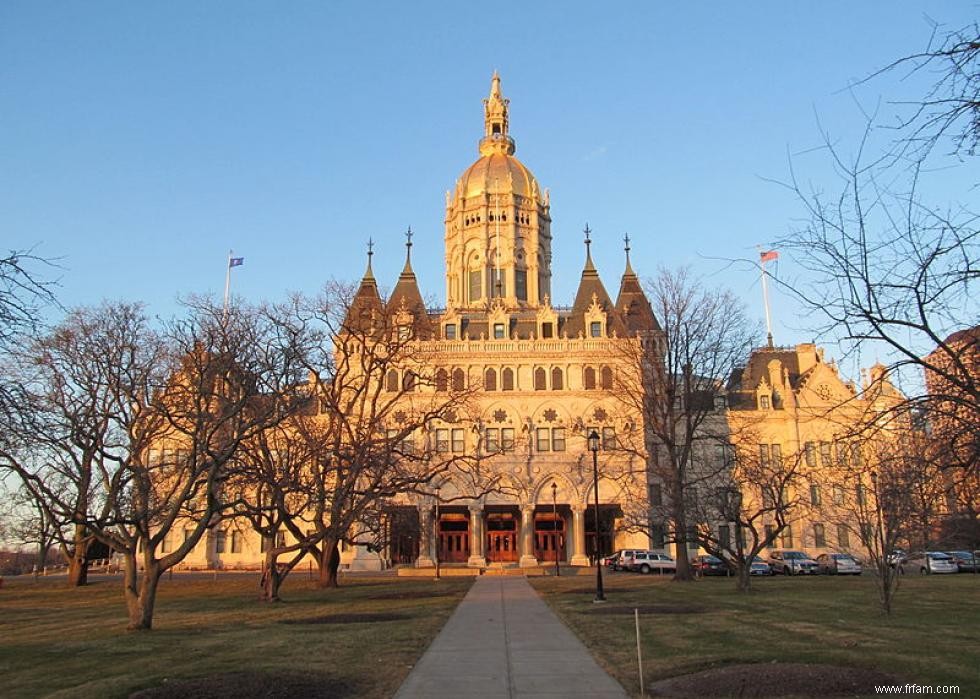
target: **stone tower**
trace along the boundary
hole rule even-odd
[[[445,241],[447,309],[472,310],[485,308],[490,300],[499,298],[507,309],[538,308],[551,290],[551,256],[550,207],[548,191],[542,191],[531,172],[514,155],[517,146],[509,133],[509,102],[501,93],[499,76],[495,72],[492,78],[490,94],[484,101],[484,135],[479,144],[480,157],[457,180],[454,191],[446,193]]]

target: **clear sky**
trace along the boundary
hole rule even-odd
[[[367,237],[377,241],[374,269],[382,285],[392,286],[404,260],[403,232],[410,224],[416,233],[413,259],[424,295],[443,305],[443,194],[476,156],[491,71],[500,70],[518,156],[551,192],[554,244],[554,302],[570,303],[583,262],[582,228],[587,221],[595,233],[594,257],[608,289],[614,293],[623,267],[622,235],[632,235],[636,271],[651,275],[659,265],[687,264],[731,287],[762,313],[757,275],[747,269],[727,269],[713,258],[752,257],[755,247],[783,235],[801,216],[800,205],[771,179],[786,180],[790,153],[795,155],[797,171],[821,187],[826,163],[807,152],[820,143],[818,121],[846,144],[864,124],[847,85],[901,56],[923,49],[934,21],[956,29],[977,17],[976,3],[866,2],[677,3],[171,2],[0,2],[0,246],[60,258],[60,296],[66,305],[98,303],[102,298],[143,300],[155,314],[172,314],[178,296],[194,292],[222,293],[228,249],[247,259],[233,274],[233,291],[248,300],[278,299],[288,291],[315,292],[329,278],[356,280],[363,272]],[[871,105],[921,94],[921,83],[892,76],[861,87],[858,98]],[[788,301],[776,294],[776,340],[783,344],[809,340]],[[943,174],[953,191],[965,177],[955,168]]]

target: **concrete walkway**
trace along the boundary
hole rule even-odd
[[[465,697],[469,699],[511,697],[595,697],[625,699],[626,695],[622,687],[599,667],[583,645],[551,611],[523,577],[483,576],[478,579],[395,695],[397,699],[421,697]]]

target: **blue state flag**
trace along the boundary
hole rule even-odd
[[[229,259],[229,268],[243,265],[244,261],[244,257],[233,257]]]

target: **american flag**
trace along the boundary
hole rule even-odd
[[[770,250],[768,251],[760,252],[760,259],[762,263],[764,263],[778,259],[778,252],[774,250]]]

